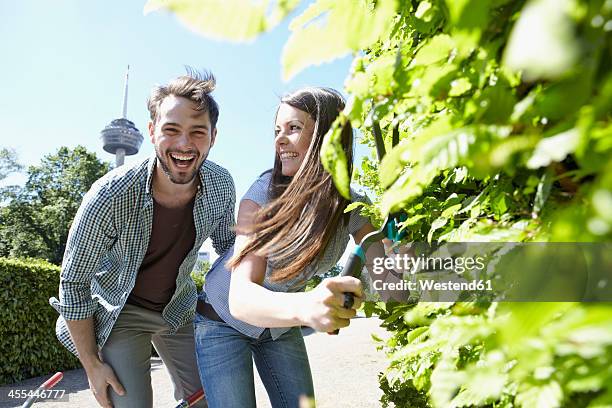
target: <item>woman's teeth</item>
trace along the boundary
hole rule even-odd
[[[280,158],[283,159],[289,159],[293,158],[298,157],[298,153],[292,152],[282,152],[284,153],[280,153]]]

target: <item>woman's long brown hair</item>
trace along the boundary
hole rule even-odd
[[[239,231],[249,234],[249,239],[244,247],[228,261],[227,266],[234,269],[248,253],[254,253],[266,257],[273,269],[271,280],[276,281],[289,280],[302,272],[309,264],[322,255],[328,243],[337,230],[340,224],[347,222],[348,217],[343,217],[343,213],[348,201],[337,192],[330,174],[324,170],[319,157],[323,139],[345,104],[343,97],[334,89],[313,87],[301,89],[282,98],[281,102],[308,113],[315,122],[312,140],[305,157],[295,176],[291,177],[283,176],[280,158],[276,153],[269,193],[271,201],[256,214],[254,225],[247,231]],[[352,127],[347,123],[342,130],[342,141],[349,166],[349,174],[352,173]]]

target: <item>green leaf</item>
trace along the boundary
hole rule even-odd
[[[362,202],[356,201],[358,202],[353,202],[348,205],[347,206],[344,211],[344,213],[346,213],[350,212],[358,207],[366,205],[364,202]]]
[[[378,95],[391,94],[394,83],[394,74],[396,62],[396,55],[386,55],[376,60],[369,65],[367,69],[368,74],[374,79],[374,85],[372,89],[373,92]]]
[[[427,65],[448,60],[455,46],[454,42],[450,36],[446,34],[440,34],[427,41],[417,52],[411,64],[412,65]]]
[[[540,92],[536,95],[533,108],[529,115],[534,119],[545,121],[554,121],[566,119],[576,114],[587,101],[592,92],[594,70],[582,71],[580,75],[574,76],[564,80],[551,83],[542,88]]]
[[[144,14],[164,9],[175,14],[184,25],[197,32],[208,37],[223,39],[239,42],[251,40],[260,34],[273,28],[294,9],[301,2],[297,0],[283,0],[275,1],[273,7],[270,7],[270,1],[256,2],[249,0],[209,0],[205,1],[195,0],[148,0],[144,7]]]
[[[606,392],[594,399],[588,406],[588,408],[608,408],[612,407],[612,388],[608,387]]]
[[[462,27],[467,26],[475,26],[469,19],[474,19],[473,14],[478,14],[476,15],[484,14],[488,11],[487,2],[480,2],[480,4],[471,0],[448,0],[445,2],[450,14],[450,20],[453,25]],[[479,15],[478,21],[482,19]],[[480,26],[480,24],[476,24],[476,26]]]
[[[503,193],[498,195],[496,199],[491,202],[491,207],[495,214],[499,216],[500,217],[506,212],[508,208],[506,202],[506,198],[504,194]]]
[[[550,194],[551,189],[553,180],[553,173],[549,170],[544,173],[540,179],[537,186],[536,194],[534,199],[533,210],[533,214],[539,214],[543,207]]]
[[[414,225],[420,221],[420,220],[428,217],[427,215],[423,214],[420,214],[410,217],[400,225],[402,225],[402,227],[407,227],[413,225]]]
[[[504,63],[511,69],[523,71],[526,79],[530,80],[543,79],[557,79],[569,70],[577,62],[580,47],[574,35],[575,27],[571,18],[568,13],[573,4],[571,0],[540,0],[530,2],[523,10],[511,33],[504,55]]]
[[[527,163],[528,168],[533,169],[546,166],[555,161],[560,162],[569,154],[573,152],[577,147],[580,135],[578,130],[574,128],[554,136],[542,139],[537,145],[533,154],[529,159]]]
[[[405,145],[409,141],[402,141],[385,155],[379,166],[379,179],[382,187],[385,188],[395,182],[404,169],[406,161],[401,159],[405,151]]]
[[[330,173],[337,189],[344,198],[351,200],[350,189],[350,176],[348,173],[348,164],[347,159],[342,142],[342,135],[344,126],[350,126],[347,118],[341,114],[336,120],[325,136],[321,146],[320,157],[322,164],[326,171]]]
[[[420,342],[424,341],[427,337],[429,327],[425,326],[422,326],[410,331],[407,336],[406,339],[408,343],[419,342]]]
[[[552,381],[542,385],[526,385],[517,392],[516,399],[517,406],[525,407],[552,408],[560,407],[563,399],[563,393],[561,387],[557,381]]]
[[[291,35],[284,47],[282,56],[283,78],[288,80],[308,66],[315,65],[341,57],[352,51],[357,51],[370,46],[381,38],[387,35],[393,27],[391,23],[397,6],[396,0],[380,0],[376,2],[376,6],[372,8],[369,1],[340,0],[336,1],[324,0],[318,0],[301,15],[295,18],[290,25]]]
[[[451,28],[458,40],[459,48],[463,48],[462,54],[466,54],[468,50],[476,46],[480,37],[481,32],[488,25],[490,17],[489,9],[491,0],[446,0],[446,5],[449,11],[450,16]]]
[[[499,308],[499,313],[505,317],[499,321],[500,327],[500,334],[504,343],[516,345],[535,337],[541,336],[540,329],[555,319],[565,311],[572,308],[572,303],[564,303],[544,302],[542,303],[511,303],[501,304]],[[503,256],[499,262],[504,262]]]
[[[457,205],[453,205],[443,211],[441,215],[442,218],[451,218],[461,209],[462,205],[463,204],[455,204]]]
[[[471,89],[472,85],[468,78],[463,77],[458,79],[454,80],[450,83],[451,87],[449,92],[449,96],[454,97],[462,95]]]
[[[477,102],[480,108],[476,115],[479,121],[484,123],[495,124],[507,123],[508,119],[512,114],[516,101],[511,89],[504,81],[500,81],[494,86],[490,86],[484,89],[478,97]]]
[[[452,400],[450,406],[457,407],[464,407],[480,406],[492,401],[496,401],[500,396],[508,380],[508,375],[504,372],[505,356],[499,350],[481,358],[477,365],[473,364],[468,367],[464,370],[465,376],[465,380],[461,386],[461,391]]]
[[[432,222],[431,227],[428,233],[427,237],[427,241],[430,242],[432,241],[432,238],[435,231],[443,227],[447,224],[448,220],[448,218],[438,217],[440,218],[438,218]]]
[[[432,4],[428,1],[424,1],[420,2],[414,15],[418,18],[421,19],[425,19],[428,14],[432,9]]]
[[[465,373],[458,371],[454,365],[449,361],[450,357],[443,358],[436,366],[432,372],[431,377],[431,387],[429,392],[431,396],[431,402],[434,407],[449,407],[452,399],[459,389],[461,383],[463,383],[465,379]]]

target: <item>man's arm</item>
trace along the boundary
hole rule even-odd
[[[236,195],[234,183],[232,177],[228,174],[227,186],[229,198],[227,200],[225,210],[223,217],[216,228],[211,234],[211,238],[213,246],[218,255],[222,255],[235,243],[235,233],[234,229],[235,223],[235,209]]]
[[[60,277],[59,300],[51,303],[65,319],[68,330],[77,350],[78,356],[87,374],[91,390],[102,407],[112,407],[106,390],[109,384],[120,394],[124,393],[123,388],[116,378],[111,367],[103,363],[99,358],[94,327],[94,316],[96,305],[91,296],[91,282],[99,266],[101,258],[114,242],[115,236],[112,209],[112,200],[105,188],[96,184],[85,196],[72,224],[69,234]]]
[[[94,184],[91,190],[85,195],[74,219],[69,232],[61,270],[58,299],[52,299],[51,304],[66,320],[82,320],[92,317],[95,311],[96,305],[91,295],[91,283],[94,275],[99,270],[100,260],[112,245],[116,237],[112,209],[112,200],[104,187]]]

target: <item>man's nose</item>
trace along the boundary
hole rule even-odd
[[[183,146],[187,146],[191,144],[191,140],[188,132],[186,131],[181,131],[176,140],[177,145]]]

